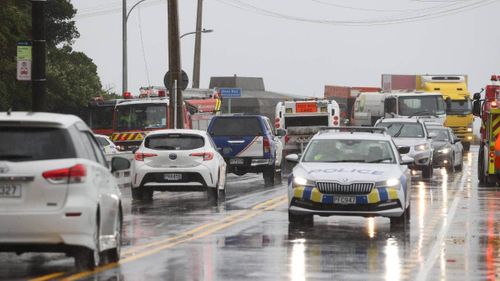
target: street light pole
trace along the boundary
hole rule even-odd
[[[122,94],[128,91],[128,81],[127,56],[127,11],[126,0],[123,0],[122,7]]]
[[[127,22],[130,15],[133,9],[146,0],[141,0],[135,3],[127,13],[127,9],[126,0],[122,0],[122,94],[128,91],[128,66],[127,43]]]
[[[196,27],[195,44],[194,56],[193,71],[193,81],[192,88],[199,88],[200,73],[200,69],[201,47],[201,34],[202,18],[202,14],[203,0],[198,0],[197,15]]]

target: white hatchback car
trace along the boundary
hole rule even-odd
[[[121,193],[111,172],[129,168],[130,162],[123,158],[113,158],[110,169],[98,144],[91,131],[83,121],[76,116],[63,114],[16,112],[9,113],[1,112],[0,120],[0,251],[21,253],[26,252],[62,252],[75,258],[75,265],[80,269],[91,269],[104,262],[117,262],[120,257],[122,218]]]
[[[329,216],[334,215],[363,216],[380,216],[389,217],[392,224],[406,224],[409,220],[410,210],[411,178],[407,164],[413,162],[412,158],[407,156],[401,157],[390,136],[386,134],[384,128],[356,127],[323,129],[312,138],[300,159],[297,154],[289,154],[285,160],[298,162],[288,180],[289,220],[290,224],[301,223],[313,223],[313,215]]]
[[[140,146],[135,152],[132,173],[132,198],[136,200],[152,200],[153,191],[207,191],[209,198],[217,199],[218,195],[225,192],[226,172],[226,163],[218,151],[210,136],[205,131],[185,129],[170,129],[155,131],[149,134],[143,141]]]

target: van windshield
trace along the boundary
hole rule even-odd
[[[225,117],[223,118],[217,118],[212,122],[215,122],[211,130],[211,135],[216,136],[263,136],[261,125],[258,119],[254,117],[231,117],[229,118]]]

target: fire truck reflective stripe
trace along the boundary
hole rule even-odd
[[[137,141],[142,141],[144,138],[145,137],[141,134],[143,133],[138,133],[135,139]]]
[[[492,119],[491,130],[491,134],[490,138],[493,140],[495,139],[495,135],[496,137],[500,132],[500,115],[498,114],[493,114]]]
[[[133,140],[136,134],[134,133],[130,133],[129,135],[128,133],[127,140]]]

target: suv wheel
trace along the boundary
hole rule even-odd
[[[273,186],[275,183],[276,169],[275,165],[274,165],[264,168],[263,175],[265,186]]]
[[[153,197],[153,190],[151,190],[147,188],[140,187],[138,188],[131,188],[132,199],[134,200],[141,201],[151,201]]]
[[[142,200],[142,189],[140,188],[135,188],[131,187],[131,195],[133,200]]]

